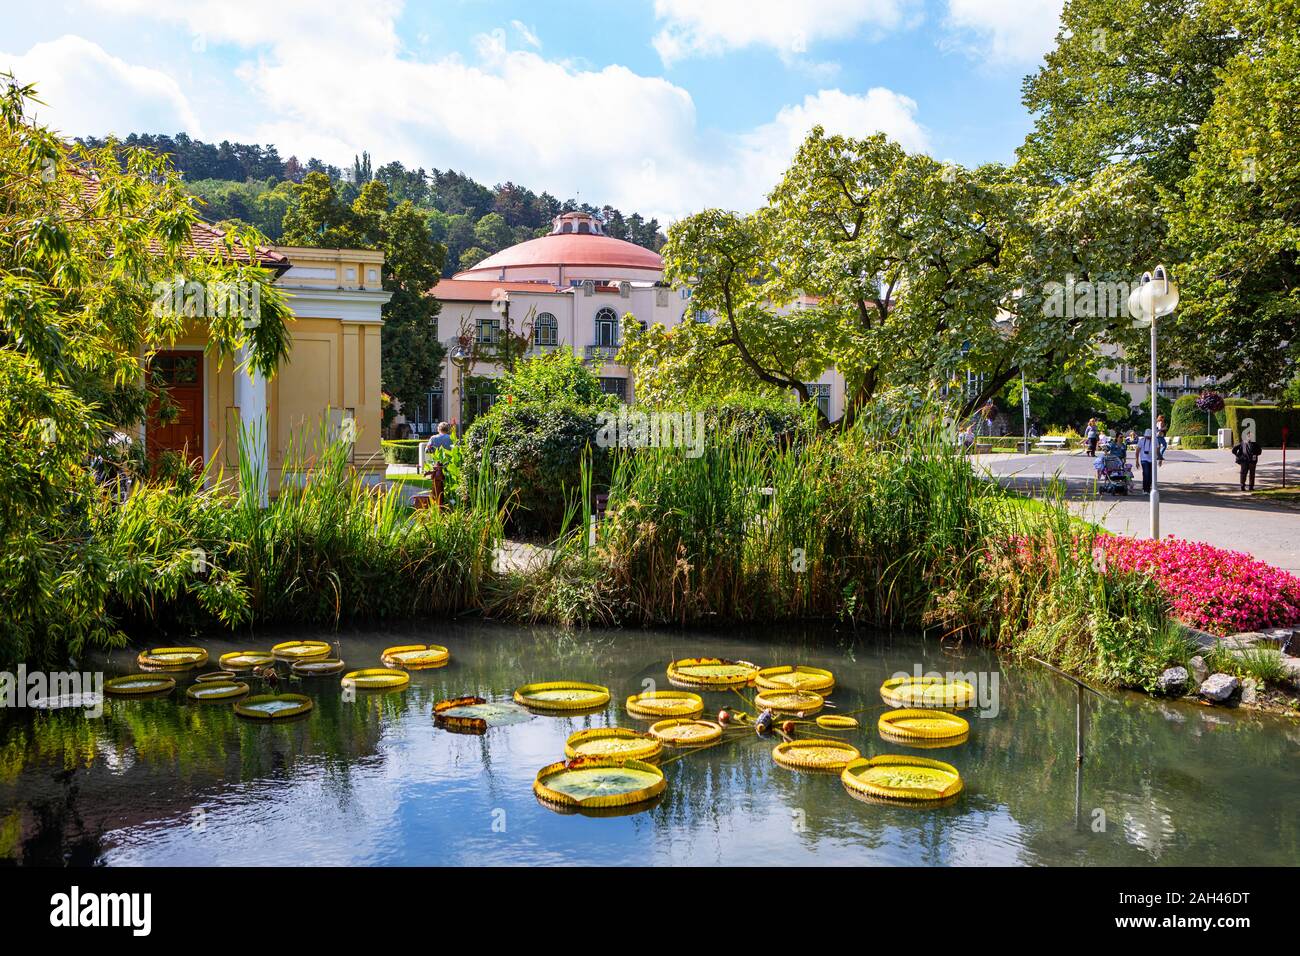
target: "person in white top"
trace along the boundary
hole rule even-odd
[[[1151,430],[1147,429],[1138,443],[1138,455],[1143,477],[1143,493],[1151,492],[1153,472],[1153,452],[1154,444]]]

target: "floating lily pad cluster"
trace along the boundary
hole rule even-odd
[[[624,706],[629,717],[652,722],[645,730],[612,726],[581,729],[567,737],[563,759],[540,769],[533,790],[543,804],[558,811],[602,814],[636,812],[649,808],[668,788],[660,761],[669,762],[701,749],[759,734],[780,736],[771,756],[777,765],[800,772],[838,773],[848,793],[867,801],[937,804],[953,800],[964,788],[959,772],[949,764],[918,756],[891,753],[864,757],[859,747],[841,735],[862,728],[854,713],[830,713],[836,680],[832,671],[806,665],[761,666],[714,657],[686,657],[668,663],[667,680],[683,690],[648,690],[626,697]],[[231,701],[236,714],[251,720],[272,721],[303,715],[312,709],[312,699],[302,694],[276,693],[252,695],[244,671],[278,688],[280,663],[288,663],[295,680],[343,674],[339,682],[346,691],[392,692],[407,687],[413,671],[445,667],[452,657],[447,648],[433,644],[400,645],[384,649],[378,666],[348,671],[324,641],[296,640],[275,644],[269,651],[252,649],[221,654],[220,669],[197,675],[185,694],[191,701]],[[970,724],[955,712],[975,705],[975,689],[967,682],[934,677],[897,677],[883,682],[880,697],[893,708],[879,717],[876,728],[882,740],[914,748],[957,746],[969,738]],[[432,715],[437,726],[450,732],[480,734],[544,715],[566,717],[604,711],[611,698],[609,687],[573,679],[524,683],[508,702],[469,695],[438,701]],[[137,660],[143,672],[107,680],[105,694],[138,697],[169,694],[177,686],[174,675],[205,665],[209,653],[200,647],[168,647],[143,650]],[[740,705],[722,708],[714,720],[704,716],[705,701],[699,692],[734,693]]]

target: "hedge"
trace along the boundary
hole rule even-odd
[[[1274,406],[1248,405],[1230,405],[1225,408],[1227,427],[1231,428],[1235,441],[1241,440],[1240,424],[1244,419],[1253,418],[1255,422],[1256,439],[1261,446],[1277,448],[1282,446],[1282,428],[1285,424],[1289,429],[1288,446],[1294,447],[1300,444],[1300,409]]]
[[[1203,435],[1185,435],[1180,438],[1179,447],[1184,449],[1193,450],[1200,450],[1213,449],[1217,448],[1217,436]]]
[[[1208,435],[1207,422],[1212,417],[1196,407],[1197,396],[1189,394],[1181,396],[1173,402],[1169,423],[1168,436],[1182,438]]]
[[[389,464],[412,465],[419,465],[419,447],[426,440],[420,439],[382,440],[381,446],[385,462]]]

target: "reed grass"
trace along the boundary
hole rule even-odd
[[[261,436],[247,432],[240,437],[239,483],[228,482],[223,474],[208,474],[193,483],[144,484],[120,506],[102,502],[96,521],[107,554],[114,556],[107,583],[112,611],[135,629],[215,626],[230,628],[247,623],[309,623],[333,626],[343,621],[450,614],[479,607],[503,528],[498,484],[489,479],[475,483],[475,497],[460,509],[411,512],[397,490],[368,487],[350,467],[350,446],[323,433],[311,442],[296,440],[286,457],[279,496],[267,503],[251,453]]]

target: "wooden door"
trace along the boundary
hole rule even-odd
[[[146,448],[150,463],[155,464],[166,451],[181,454],[200,468],[206,458],[203,437],[203,353],[199,351],[167,351],[156,354],[150,365],[151,384],[162,396],[155,397],[150,406],[146,428]]]

